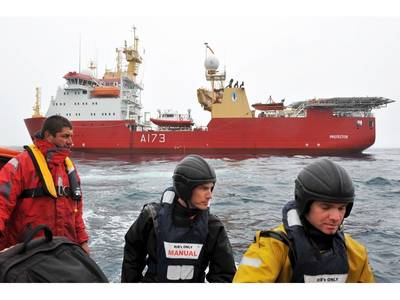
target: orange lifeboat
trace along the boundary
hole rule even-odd
[[[21,153],[18,151],[17,151],[5,148],[0,148],[0,169],[5,163],[6,165],[7,161]]]
[[[94,97],[119,97],[120,93],[120,89],[119,87],[111,86],[103,86],[99,87],[96,87],[92,90],[91,95]]]
[[[252,107],[258,110],[264,111],[269,110],[283,110],[284,108],[284,104],[282,103],[256,103],[252,105]]]
[[[275,102],[273,101],[271,96],[269,96],[269,98],[267,102],[265,103],[256,103],[251,106],[257,110],[265,111],[272,110],[282,110],[285,108],[284,105],[284,100],[283,100],[280,102]]]

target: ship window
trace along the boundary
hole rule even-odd
[[[83,90],[83,94],[87,94],[87,91],[85,90]]]
[[[374,121],[373,120],[369,120],[368,125],[369,123],[369,128],[373,128],[374,126]]]
[[[356,121],[357,127],[361,127],[363,122],[361,121],[363,120],[358,120]]]

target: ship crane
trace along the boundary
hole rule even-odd
[[[136,77],[138,74],[138,70],[139,66],[142,62],[142,58],[139,54],[138,47],[139,39],[136,35],[136,27],[133,27],[134,37],[134,42],[133,46],[129,47],[128,48],[127,43],[125,40],[125,45],[123,49],[123,53],[125,54],[128,65],[127,75],[136,82]]]
[[[36,87],[36,90],[35,103],[33,107],[33,113],[32,118],[38,118],[43,117],[40,111],[41,95],[41,89],[40,87]]]

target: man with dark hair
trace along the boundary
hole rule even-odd
[[[64,127],[68,128],[72,130],[72,126],[71,122],[67,119],[61,116],[57,115],[53,115],[53,116],[48,117],[45,121],[40,132],[41,137],[45,137],[46,131],[51,135],[55,137],[58,132],[61,132]]]
[[[69,157],[73,132],[71,123],[64,117],[55,115],[46,119],[40,132],[35,136],[34,144],[25,147],[24,152],[8,161],[0,171],[0,250],[7,248],[21,241],[29,230],[40,224],[45,224],[51,229],[54,235],[67,237],[71,240],[80,244],[85,251],[89,254],[88,237],[82,216],[82,200],[79,176],[74,165]]]
[[[125,235],[125,243],[121,282],[206,282],[231,282],[236,270],[230,243],[223,225],[217,217],[209,213],[209,206],[216,179],[215,171],[203,158],[197,155],[189,155],[180,162],[175,169],[173,177],[173,187],[169,188],[164,192],[160,203],[150,203],[144,206],[140,215]],[[146,274],[141,274],[147,265]],[[208,273],[204,274],[209,267]]]
[[[343,220],[350,215],[354,200],[354,189],[351,178],[342,167],[328,159],[321,159],[305,167],[299,174],[295,182],[295,201],[288,202],[283,209],[283,224],[269,231],[257,231],[254,241],[243,256],[233,282],[316,282],[320,283],[349,282],[375,282],[374,276],[369,265],[367,252],[365,247],[344,233]]]

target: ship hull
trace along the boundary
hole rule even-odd
[[[73,150],[88,152],[152,154],[188,154],[192,153],[207,154],[268,154],[291,155],[298,154],[321,155],[335,155],[360,153],[375,142],[375,117],[336,117],[327,111],[310,110],[306,118],[294,118],[215,118],[210,121],[206,130],[180,131],[142,131],[129,121],[72,121],[74,132],[73,142],[74,142]],[[24,120],[31,137],[41,127],[44,118],[32,118]]]

